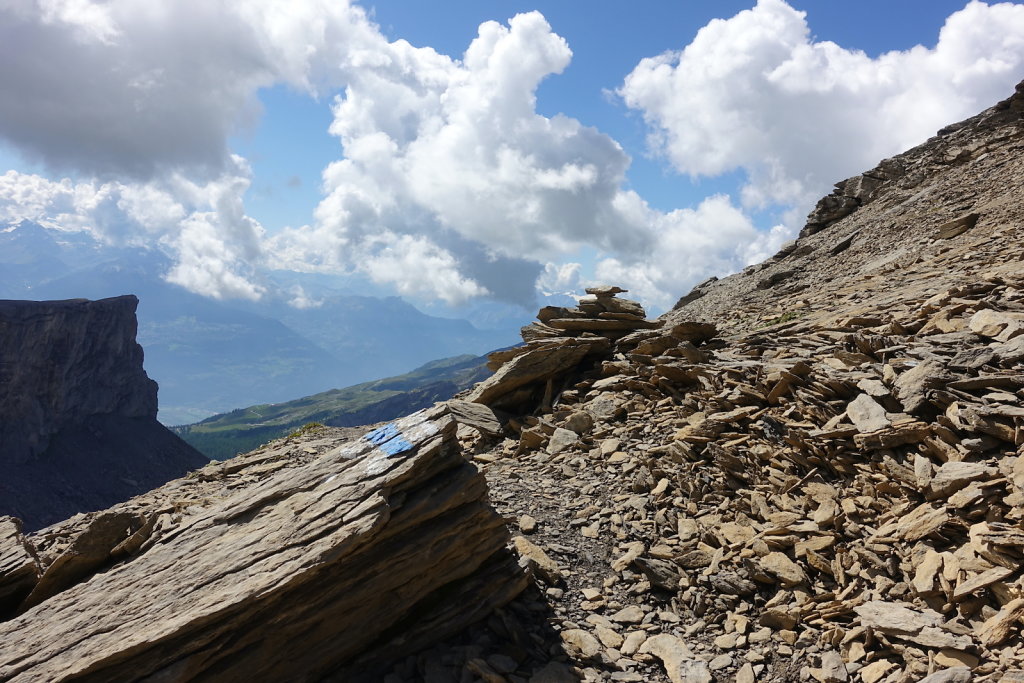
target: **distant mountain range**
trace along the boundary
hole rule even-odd
[[[196,424],[173,427],[173,431],[206,456],[215,459],[225,459],[250,450],[266,442],[292,433],[311,423],[343,427],[370,424],[402,416],[449,398],[491,374],[486,368],[487,357],[463,355],[428,363],[410,373],[340,389],[336,389],[282,403],[255,405],[208,418]]]
[[[428,316],[397,297],[354,296],[325,287],[310,293],[323,303],[317,307],[297,309],[271,294],[260,302],[219,301],[195,294],[161,279],[171,266],[168,257],[159,250],[109,247],[94,240],[88,233],[53,230],[27,220],[0,228],[0,298],[37,300],[81,298],[96,299],[130,293],[140,298],[138,342],[145,348],[145,371],[159,383],[160,422],[170,425],[193,423],[211,415],[258,402],[272,403],[407,372],[431,360],[466,354],[481,354],[517,341],[516,326],[481,331],[466,320]]]

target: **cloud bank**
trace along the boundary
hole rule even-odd
[[[192,291],[216,298],[260,299],[266,289],[258,283],[257,267],[262,259],[262,243],[266,235],[261,226],[244,212],[242,197],[249,184],[249,169],[242,158],[232,157],[233,167],[217,178],[200,185],[178,174],[149,183],[51,181],[41,176],[10,171],[0,176],[0,224],[30,220],[55,229],[90,232],[103,243],[121,246],[161,247],[175,255],[175,264],[164,278]]]
[[[168,279],[208,296],[258,298],[266,292],[259,273],[274,268],[359,274],[411,298],[457,302],[481,296],[531,305],[537,289],[563,292],[598,279],[623,284],[654,306],[666,306],[697,281],[766,257],[799,228],[804,213],[831,184],[924,139],[942,125],[974,113],[1009,93],[1024,65],[1024,6],[973,2],[949,17],[934,48],[919,47],[874,57],[812,38],[805,16],[780,0],[761,0],[753,9],[707,24],[687,47],[639,62],[617,92],[627,106],[641,113],[650,130],[649,147],[683,175],[713,176],[742,168],[747,178],[736,198],[719,194],[671,212],[656,211],[626,184],[630,157],[613,138],[566,115],[538,115],[536,89],[545,78],[558,78],[573,58],[570,48],[537,11],[483,25],[461,58],[385,38],[360,7],[328,0],[253,0],[243,3],[64,0],[11,0],[0,7],[0,59],[14,67],[0,71],[0,136],[51,169],[69,169],[85,180],[54,180],[12,172],[0,177],[0,216],[32,218],[96,232],[110,242],[160,244],[176,259]],[[228,150],[228,135],[259,118],[258,90],[281,83],[331,101],[340,157],[323,171],[323,195],[312,224],[268,233],[244,211],[244,195],[252,179],[246,162]],[[767,206],[787,217],[780,226],[758,230],[750,215]]]
[[[241,126],[254,125],[259,116],[258,89],[280,83],[311,93],[329,92],[362,52],[371,52],[382,39],[361,8],[330,0],[218,2],[183,0],[140,2],[133,0],[5,0],[0,6],[0,93],[0,135],[16,145],[26,156],[60,172],[66,170],[122,179],[149,179],[175,170],[215,177],[233,165],[226,138]]]
[[[966,118],[1006,97],[1024,74],[1024,5],[971,2],[947,18],[934,49],[921,46],[872,57],[827,41],[814,42],[804,14],[782,0],[759,0],[756,6],[729,19],[709,22],[684,49],[641,60],[618,91],[628,106],[640,111],[650,128],[649,146],[681,172],[694,176],[713,176],[739,168],[746,171],[747,181],[741,192],[744,206],[793,205],[805,214],[833,183],[874,166],[878,161],[922,142],[945,124]]]

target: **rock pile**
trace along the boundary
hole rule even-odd
[[[404,653],[414,651],[487,615],[523,590],[525,576],[505,547],[509,534],[486,500],[486,483],[476,468],[464,459],[455,442],[456,421],[442,403],[338,446],[338,437],[279,442],[240,459],[213,464],[142,498],[23,537],[9,518],[0,519],[0,605],[11,619],[0,623],[0,680],[322,680],[380,680],[376,667]]]
[[[1024,208],[1024,87],[1014,97],[842,186],[812,214],[803,236],[770,260],[732,276],[700,284],[635,348],[610,347],[608,356],[567,371],[547,402],[526,405],[508,424],[517,433],[495,445],[474,444],[500,511],[518,522],[517,548],[534,568],[541,593],[516,600],[503,614],[503,629],[544,640],[529,616],[546,612],[566,651],[529,646],[503,680],[911,682],[1024,681],[1024,413],[1024,354],[1022,350]],[[453,681],[469,672],[449,648],[405,662],[402,674],[446,671]],[[694,320],[713,322],[720,336],[683,345],[676,330]],[[508,653],[476,643],[463,649],[476,658]]]
[[[1024,665],[1020,624],[1024,614],[1024,377],[1024,280],[993,276],[893,310],[851,317],[828,329],[810,325],[703,343],[694,353],[685,342],[659,343],[653,354],[619,352],[558,394],[552,408],[510,422],[520,435],[481,455],[499,509],[520,522],[516,547],[534,566],[576,670],[586,680],[721,680],[916,681],[944,669],[949,680],[1018,680]]]
[[[465,395],[467,401],[486,404],[493,408],[516,412],[538,405],[549,407],[554,396],[564,388],[562,384],[571,373],[616,354],[629,353],[649,354],[655,349],[673,348],[680,358],[688,352],[697,353],[691,341],[699,343],[715,333],[713,326],[675,326],[665,332],[662,321],[647,320],[642,306],[637,302],[616,297],[627,290],[612,286],[587,288],[589,296],[581,299],[577,308],[547,306],[539,311],[538,321],[522,328],[523,345],[490,354],[488,368],[496,372]],[[679,346],[681,341],[687,342],[685,348]]]

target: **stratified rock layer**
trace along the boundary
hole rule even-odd
[[[157,385],[144,373],[142,348],[135,342],[137,297],[125,296],[96,301],[78,300],[41,302],[0,300],[0,513],[22,518],[27,529],[35,529],[82,511],[102,508],[159,485],[207,462],[205,458],[157,422]]]
[[[381,428],[296,466],[285,454],[269,452],[242,459],[235,470],[213,463],[193,478],[140,501],[67,523],[28,541],[42,557],[45,570],[19,616],[0,624],[0,681],[76,680],[259,681],[376,680],[375,664],[409,652],[474,622],[516,595],[525,585],[525,575],[505,548],[508,536],[502,521],[485,500],[486,484],[478,470],[463,458],[455,442],[456,422],[443,404]],[[209,506],[203,499],[204,480],[215,479],[214,497],[233,481],[228,471],[247,470],[249,486]],[[0,554],[23,577],[22,539],[15,538]]]

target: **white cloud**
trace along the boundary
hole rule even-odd
[[[559,295],[569,295],[581,290],[583,286],[582,269],[582,264],[575,262],[571,262],[559,264],[550,262],[545,265],[537,281],[537,288],[544,296]]]
[[[743,167],[749,178],[740,198],[710,197],[695,207],[660,213],[625,185],[630,158],[614,139],[565,115],[541,116],[535,108],[538,84],[565,71],[573,54],[537,11],[515,16],[506,24],[485,22],[461,59],[385,38],[360,8],[336,0],[254,0],[239,4],[193,0],[12,0],[0,6],[0,102],[0,134],[27,155],[94,180],[57,182],[22,174],[0,176],[0,218],[26,217],[96,233],[112,243],[159,243],[176,258],[168,279],[210,296],[260,298],[262,268],[358,274],[410,297],[458,302],[480,296],[531,304],[537,287],[556,292],[600,279],[623,285],[655,306],[666,306],[695,282],[770,255],[792,230],[795,212],[806,209],[834,182],[910,145],[952,120],[974,113],[1008,93],[1022,64],[1023,6],[972,4],[948,19],[936,46],[872,57],[811,39],[804,16],[779,0],[766,0],[730,19],[712,21],[684,50],[641,61],[619,92],[652,126],[652,145],[683,173],[708,176]],[[242,204],[252,176],[245,162],[227,150],[227,135],[256,116],[258,89],[277,83],[324,96],[336,92],[330,132],[342,142],[342,156],[323,171],[323,197],[311,224],[267,235]],[[753,227],[750,209],[781,204],[787,225],[766,233]],[[295,306],[315,303],[304,291],[287,292]],[[593,267],[576,263],[581,253],[595,255]]]
[[[641,60],[619,91],[628,106],[640,110],[652,130],[649,143],[681,172],[696,176],[713,176],[741,167],[749,177],[742,196],[745,206],[796,205],[803,215],[834,182],[874,166],[878,161],[924,141],[942,126],[974,114],[1008,95],[1024,69],[1024,6],[1005,3],[991,5],[975,1],[948,17],[935,47],[890,52],[874,58],[829,42],[813,42],[804,12],[796,11],[782,0],[759,0],[756,6],[729,19],[709,22],[683,50]]]
[[[214,177],[232,166],[226,138],[243,123],[253,121],[258,111],[257,89],[279,83],[311,92],[326,91],[340,84],[339,77],[365,53],[374,53],[386,42],[360,9],[335,0],[248,0],[244,2],[100,0],[9,0],[0,4],[0,112],[0,133],[28,156],[56,169],[78,171],[113,178],[150,178],[178,170]]]
[[[0,223],[15,223],[22,220],[31,220],[48,227],[87,231],[103,242],[115,245],[152,246],[158,242],[175,260],[175,264],[164,277],[195,292],[216,298],[236,298],[259,299],[265,290],[257,281],[256,272],[262,262],[263,228],[243,212],[241,198],[249,184],[249,170],[242,159],[234,157],[231,171],[205,184],[197,184],[177,174],[163,180],[144,183],[50,181],[40,176],[9,171],[0,177]]]
[[[505,301],[532,303],[538,276],[546,286],[564,287],[573,269],[558,274],[558,261],[584,248],[612,255],[632,273],[643,272],[656,251],[681,228],[623,189],[629,157],[613,139],[566,116],[545,117],[536,113],[536,90],[542,79],[560,73],[569,64],[572,52],[538,12],[514,16],[507,26],[485,22],[461,62],[400,41],[390,45],[372,66],[352,74],[344,95],[336,100],[331,132],[341,138],[345,156],[323,172],[326,197],[316,211],[317,225],[276,235],[271,249],[281,266],[357,270],[410,295],[456,302],[486,292]],[[701,277],[713,261],[706,254],[655,278],[674,295],[684,283]],[[699,217],[686,222],[687,235],[703,234],[705,245],[717,256],[736,252],[726,233]]]
[[[660,311],[669,308],[681,294],[680,283],[692,284],[711,275],[725,275],[748,263],[762,260],[775,253],[790,232],[780,225],[767,233],[758,231],[746,214],[725,195],[715,195],[704,200],[694,209],[679,209],[666,214],[656,212],[642,205],[635,206],[634,210],[647,213],[647,222],[652,225],[656,236],[653,248],[641,257],[610,256],[598,262],[595,281],[626,284],[632,294]]]

